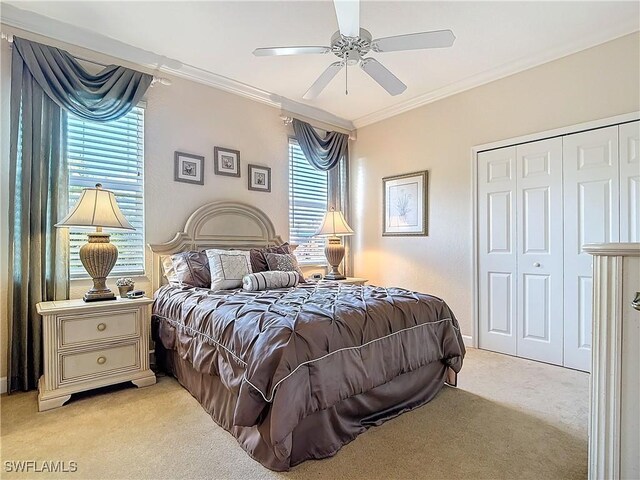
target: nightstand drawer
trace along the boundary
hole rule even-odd
[[[61,383],[72,381],[78,379],[96,375],[104,376],[105,374],[123,372],[121,371],[140,369],[139,343],[124,345],[94,350],[85,352],[64,354],[60,354],[61,366]]]
[[[116,338],[131,337],[136,337],[139,335],[138,328],[139,322],[137,321],[138,309],[132,309],[130,310],[122,310],[114,312],[106,312],[99,314],[66,316],[60,318],[60,326],[61,330],[60,341],[60,347],[66,347],[80,345],[86,343],[94,343],[98,341]]]

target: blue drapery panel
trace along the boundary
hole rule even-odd
[[[318,170],[328,171],[336,167],[342,158],[347,157],[349,135],[337,132],[328,132],[324,138],[319,135],[313,127],[309,124],[293,117],[292,123],[295,137],[300,147],[308,161]]]
[[[61,50],[14,37],[11,71],[10,125],[9,260],[9,285],[7,302],[9,323],[8,391],[28,390],[36,387],[42,371],[42,347],[41,320],[36,311],[37,302],[68,298],[69,290],[68,234],[66,229],[57,229],[53,226],[68,212],[68,172],[65,151],[66,135],[64,110],[86,119],[97,121],[110,121],[124,116],[139,102],[152,80],[152,76],[121,67],[109,66],[96,75],[87,73],[70,54]]]

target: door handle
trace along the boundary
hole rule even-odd
[[[636,292],[634,300],[631,303],[632,307],[636,310],[640,311],[640,292]]]
[[[538,262],[534,262],[533,265],[533,266],[537,268],[541,266],[542,265]]]

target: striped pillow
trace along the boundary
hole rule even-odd
[[[298,282],[298,274],[294,271],[266,271],[262,272],[252,273],[244,276],[242,281],[244,290],[249,291],[255,291],[296,286]]]

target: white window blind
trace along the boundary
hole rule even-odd
[[[84,120],[71,114],[67,114],[67,137],[66,142],[69,171],[69,206],[75,205],[83,188],[94,187],[96,183],[101,183],[105,189],[112,190],[121,210],[136,231],[111,230],[104,229],[111,234],[111,242],[118,247],[118,260],[110,275],[138,275],[144,273],[144,200],[143,189],[144,145],[144,109],[139,105],[121,119],[107,122],[95,122]],[[79,249],[87,240],[86,234],[89,229],[74,228],[70,230],[70,278],[79,278],[88,276],[79,259]]]
[[[327,208],[328,200],[328,181],[327,172],[317,170],[309,164],[295,139],[289,139],[289,209],[290,243],[299,245],[295,253],[300,264],[327,264],[324,253],[325,239],[312,236],[320,226]]]

